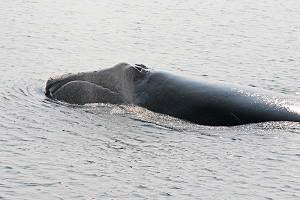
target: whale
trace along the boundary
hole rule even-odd
[[[72,104],[104,103],[117,104],[131,104],[145,108],[154,112],[164,114],[185,120],[196,124],[214,126],[231,126],[272,121],[285,121],[300,122],[300,110],[298,97],[280,94],[278,98],[274,93],[263,90],[258,90],[252,87],[240,87],[205,81],[177,75],[167,72],[151,70],[143,64],[139,64],[131,65],[127,63],[120,63],[110,68],[87,72],[82,72],[74,74],[66,74],[58,77],[50,78],[46,83],[45,94],[48,98]]]

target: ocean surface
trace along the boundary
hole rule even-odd
[[[283,200],[300,199],[300,124],[291,122],[271,122],[231,127],[214,127],[197,125],[159,114],[134,106],[99,104],[76,106],[47,99],[44,94],[45,84],[48,78],[62,74],[96,70],[110,67],[120,62],[143,63],[151,69],[169,71],[173,73],[209,81],[214,81],[269,90],[275,93],[300,97],[300,0],[257,1],[233,0],[206,1],[202,0],[150,0],[144,1],[112,0],[53,0],[49,1],[27,0],[0,0],[0,195],[0,200],[47,199],[56,200],[77,199],[222,199],[250,199]]]

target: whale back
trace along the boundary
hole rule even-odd
[[[289,102],[289,97],[280,98],[272,94],[268,95],[268,92],[264,91],[259,92],[250,89],[233,86],[227,86],[215,83],[210,83],[202,81],[189,79],[162,72],[156,72],[151,74],[145,82],[139,88],[140,99],[142,99],[139,105],[153,111],[166,114],[193,122],[198,124],[211,125],[226,125],[226,126],[269,121],[295,121],[300,122],[300,112],[291,109]]]

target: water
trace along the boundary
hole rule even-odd
[[[92,105],[76,106],[55,102],[46,98],[43,92],[46,80],[52,76],[70,72],[90,71],[111,66],[120,62],[142,63],[154,69],[171,71],[178,74],[260,88],[300,97],[300,22],[299,1],[293,0],[261,1],[231,0],[211,1],[173,0],[159,1],[151,0],[134,2],[122,0],[112,1],[83,0],[79,1],[61,0],[46,1],[22,0],[5,1],[0,2],[0,85],[0,199],[300,199],[300,123],[284,122],[254,124],[234,127],[212,127],[195,125],[132,106]]]

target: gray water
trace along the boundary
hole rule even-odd
[[[290,122],[272,122],[231,127],[213,127],[196,125],[166,116],[156,114],[138,107],[97,104],[77,106],[51,101],[44,96],[45,83],[49,77],[71,72],[91,71],[112,66],[120,62],[143,63],[151,68],[211,81],[217,81],[269,90],[300,97],[300,0],[257,1],[235,0],[206,1],[200,0],[129,1],[125,0],[80,0],[76,1],[64,0],[39,1],[35,0],[0,0],[0,7],[0,176],[0,199],[269,199],[300,199],[300,124]]]

